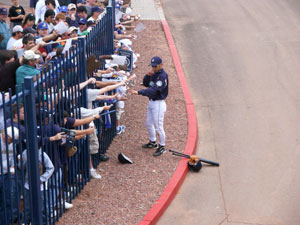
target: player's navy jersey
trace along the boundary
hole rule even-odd
[[[152,75],[151,76],[145,75],[143,81],[143,85],[148,88],[146,89],[140,90],[139,89],[138,94],[149,97],[150,100],[163,100],[167,98],[168,94],[168,76],[164,70],[163,68],[160,72],[155,73]]]

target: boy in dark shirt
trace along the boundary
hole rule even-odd
[[[22,56],[19,60],[18,57],[17,59],[16,52],[12,50],[1,50],[0,53],[0,92],[8,92],[11,87],[12,91],[13,96],[15,94],[16,76],[16,71],[18,67],[22,64],[23,57]]]
[[[9,12],[8,16],[10,20],[11,24],[11,28],[12,28],[16,25],[22,25],[22,22],[25,16],[25,12],[24,8],[20,5],[19,4],[19,0],[11,0],[13,5],[9,8]]]

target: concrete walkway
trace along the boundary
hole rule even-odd
[[[300,225],[300,194],[299,158],[300,110],[299,105],[300,87],[299,78],[300,70],[299,61],[300,57],[299,38],[300,2],[296,0],[287,1],[251,0],[234,1],[230,0],[163,0],[163,7],[174,38],[194,101],[196,107],[199,126],[199,143],[196,155],[221,162],[219,168],[205,167],[197,174],[189,173],[179,192],[158,223],[164,225],[172,224],[231,225],[237,224],[284,225]]]
[[[133,12],[131,13],[136,14],[140,14],[142,20],[160,20],[160,18],[157,10],[153,0],[132,0],[131,7],[132,5]]]

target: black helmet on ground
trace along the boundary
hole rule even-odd
[[[123,153],[119,153],[118,158],[119,162],[123,164],[127,163],[132,164],[133,164],[133,161],[125,155]]]
[[[194,164],[188,163],[188,167],[193,170],[193,171],[198,172],[201,170],[202,166],[202,164],[200,160],[195,163]]]

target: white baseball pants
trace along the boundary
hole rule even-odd
[[[159,144],[165,146],[165,134],[163,126],[164,116],[167,107],[166,106],[165,100],[158,100],[154,101],[150,100],[148,106],[147,117],[146,122],[146,126],[148,130],[149,138],[152,142],[156,141],[156,132],[158,133],[159,137]]]

